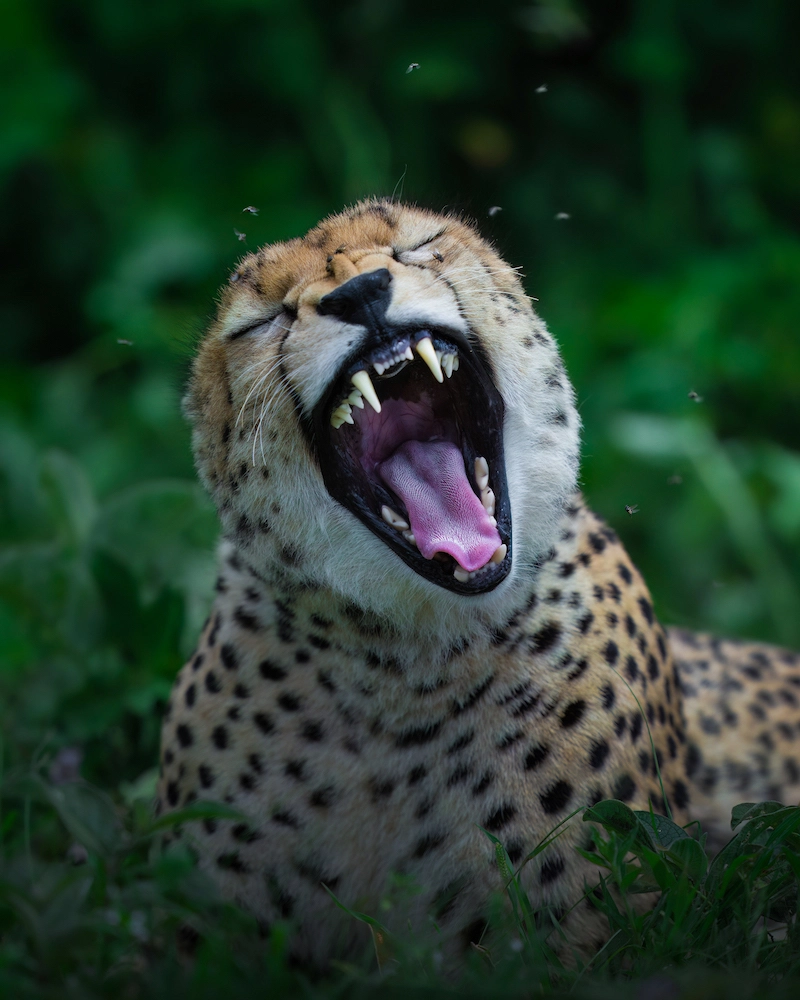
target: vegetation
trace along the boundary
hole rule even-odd
[[[247,917],[219,903],[180,851],[161,852],[146,805],[156,758],[160,707],[209,607],[216,517],[195,482],[179,400],[189,358],[214,296],[241,251],[301,233],[324,215],[361,196],[383,194],[468,212],[516,265],[561,344],[579,397],[585,432],[584,487],[593,506],[617,528],[649,583],[661,620],[800,647],[800,336],[800,121],[797,4],[711,0],[501,0],[489,9],[405,0],[360,0],[335,6],[315,0],[198,0],[190,6],[178,2],[6,0],[0,37],[5,84],[0,110],[0,231],[11,252],[0,275],[0,697],[2,735],[0,988],[15,996],[76,996],[251,993],[367,996],[374,990],[446,994],[453,987],[435,975],[430,944],[397,944],[393,966],[377,973],[374,956],[314,984],[285,964],[283,931],[263,942]],[[597,847],[612,880],[627,881],[626,847],[638,853],[642,874],[669,888],[657,910],[644,917],[603,895],[617,937],[582,972],[560,970],[541,953],[530,920],[505,932],[509,951],[476,954],[459,990],[481,996],[561,991],[598,996],[787,995],[796,970],[797,812],[773,813],[766,807],[741,819],[736,861],[704,871],[692,842],[606,812],[610,841]],[[185,924],[203,933],[194,965],[177,956],[174,931]],[[762,925],[768,891],[781,902],[785,937]]]

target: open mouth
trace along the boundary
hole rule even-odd
[[[421,576],[459,594],[477,594],[493,589],[505,578],[511,567],[511,521],[502,447],[503,402],[483,361],[462,335],[454,331],[421,329],[384,335],[378,348],[346,361],[313,412],[315,439],[324,482],[331,496],[344,505]]]

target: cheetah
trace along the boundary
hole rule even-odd
[[[327,219],[302,238],[263,248],[241,260],[221,295],[218,314],[196,356],[186,401],[199,474],[219,510],[222,528],[215,602],[194,655],[179,673],[164,719],[158,809],[175,810],[202,798],[229,803],[247,820],[195,820],[181,830],[226,896],[249,908],[266,927],[279,918],[292,922],[296,957],[317,964],[361,950],[365,928],[344,914],[326,889],[346,906],[374,914],[393,879],[406,878],[417,891],[385,919],[422,928],[432,918],[447,941],[475,942],[498,880],[491,834],[501,840],[515,866],[559,823],[560,838],[520,869],[523,886],[536,906],[550,909],[578,945],[602,936],[594,910],[578,904],[597,872],[575,848],[588,846],[580,812],[605,797],[673,816],[681,825],[698,818],[714,839],[724,839],[733,805],[742,800],[800,798],[800,656],[768,646],[723,641],[660,626],[646,585],[614,532],[587,507],[578,489],[579,416],[557,345],[524,293],[519,277],[465,220],[375,199]]]

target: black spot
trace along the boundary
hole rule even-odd
[[[552,785],[543,793],[539,795],[540,801],[546,814],[551,814],[556,813],[562,810],[567,806],[573,795],[573,789],[571,785],[563,780],[559,780]]]
[[[169,782],[167,786],[167,800],[171,806],[177,806],[179,799],[179,794],[177,784],[174,782]]]
[[[256,780],[254,776],[248,772],[246,772],[239,775],[239,783],[243,790],[248,791],[252,791],[256,784]]]
[[[302,730],[302,737],[310,742],[321,742],[324,737],[323,725],[320,721],[312,720],[304,723]]]
[[[635,743],[638,739],[641,733],[643,725],[643,720],[641,714],[637,711],[631,714],[631,725],[630,729],[631,735],[631,742]]]
[[[299,696],[290,692],[284,692],[278,697],[277,702],[281,708],[288,712],[293,712],[299,710],[301,703]]]
[[[333,786],[329,785],[315,790],[311,795],[309,799],[310,804],[316,808],[329,808],[335,797],[335,790]]]
[[[216,831],[217,827],[217,823],[214,819],[210,818],[205,818],[203,821],[203,826],[205,830],[208,834],[212,834]]]
[[[283,810],[273,814],[272,819],[275,823],[295,829],[299,828],[300,824],[297,818],[287,810]]]
[[[673,800],[676,807],[682,809],[688,805],[689,799],[689,795],[688,790],[684,782],[679,779],[674,782],[673,789]]]
[[[575,667],[567,676],[567,680],[571,682],[575,680],[585,672],[589,665],[587,658],[583,658],[578,661]]]
[[[238,823],[231,830],[231,835],[234,840],[241,843],[251,843],[261,838],[260,835],[245,823]]]
[[[196,688],[194,684],[190,684],[187,688],[184,695],[186,707],[191,707],[194,705],[196,694]]]
[[[501,750],[505,750],[519,740],[524,735],[524,731],[521,729],[517,729],[513,733],[505,734],[496,744],[497,749]]]
[[[619,587],[613,582],[609,582],[607,585],[607,589],[610,597],[617,603],[621,603],[621,591]]]
[[[389,779],[382,780],[376,777],[372,777],[369,782],[368,785],[373,803],[377,802],[381,799],[387,798],[391,796],[395,787],[395,783]]]
[[[217,863],[220,868],[233,871],[239,874],[243,874],[248,871],[247,867],[241,860],[237,851],[221,853],[217,858]]]
[[[205,688],[211,693],[219,693],[222,689],[222,684],[212,670],[209,670],[205,676]]]
[[[243,684],[237,683],[235,687],[233,692],[236,697],[241,699],[245,699],[249,698],[250,694],[249,689]]]
[[[307,639],[308,643],[315,648],[321,650],[326,650],[330,648],[330,642],[323,637],[317,636],[313,634],[308,634]]]
[[[615,721],[615,733],[618,739],[621,737],[625,730],[627,725],[627,718],[623,715],[619,715]]]
[[[419,859],[434,850],[443,843],[445,839],[445,835],[441,834],[428,834],[420,839],[414,848],[413,857]]]
[[[559,574],[562,578],[566,578],[570,576],[574,573],[575,569],[574,563],[570,562],[566,562],[559,565]]]
[[[565,864],[563,857],[556,854],[546,858],[542,865],[540,872],[539,879],[541,885],[545,885],[555,881],[564,872]]]
[[[449,776],[446,783],[448,787],[452,787],[464,781],[472,775],[472,767],[465,765],[461,765],[452,772]]]
[[[610,711],[613,707],[616,699],[614,690],[612,685],[609,683],[602,688],[602,703],[603,707],[606,711]]]
[[[648,624],[652,625],[654,619],[652,606],[648,600],[641,596],[638,600],[639,606],[644,617]]]
[[[548,756],[550,749],[548,745],[541,745],[537,744],[530,748],[529,752],[526,756],[524,765],[526,770],[531,770],[540,766]]]
[[[259,712],[254,714],[253,718],[259,730],[264,734],[268,734],[272,732],[274,728],[274,724],[268,715]]]
[[[692,778],[702,761],[701,753],[695,744],[690,743],[687,748],[685,764],[685,769],[687,777]]]
[[[215,645],[218,633],[222,623],[222,616],[218,613],[214,620],[214,622],[208,636],[207,645],[212,648]]]
[[[431,725],[408,730],[398,736],[395,741],[395,746],[401,749],[426,743],[436,738],[442,726],[442,722],[440,721]]]
[[[287,676],[287,672],[284,668],[270,660],[266,659],[259,664],[259,672],[264,679],[275,681],[283,680]]]
[[[614,628],[618,625],[619,620],[617,615],[614,611],[606,613],[606,620],[609,627]]]
[[[200,765],[198,771],[201,784],[203,788],[208,788],[212,786],[214,782],[214,776],[212,770],[206,765]]]
[[[606,645],[603,651],[604,658],[608,664],[612,666],[617,662],[619,655],[619,649],[616,643],[610,640]]]
[[[660,674],[660,670],[656,657],[652,654],[648,654],[647,665],[648,674],[651,680],[656,680]]]
[[[549,622],[544,624],[538,632],[529,637],[527,645],[529,652],[535,654],[543,652],[550,648],[557,642],[561,635],[561,628],[556,622]]]
[[[561,724],[563,728],[568,728],[578,723],[582,717],[586,708],[586,704],[584,700],[576,700],[568,705],[561,716]]]
[[[193,742],[193,737],[190,728],[184,724],[177,725],[176,734],[179,742],[182,747],[189,747]]]
[[[212,732],[212,740],[215,746],[219,749],[223,749],[227,748],[229,743],[228,732],[224,725],[217,725]]]
[[[589,762],[591,767],[596,770],[602,768],[608,756],[610,749],[608,743],[604,740],[598,740],[592,744],[589,757]]]
[[[651,761],[651,755],[649,751],[645,750],[641,750],[639,753],[639,764],[640,772],[645,776],[649,773]]]
[[[307,777],[305,773],[306,760],[286,760],[284,767],[284,773],[288,776],[298,781],[305,781]]]
[[[630,801],[636,793],[636,784],[629,774],[622,774],[616,781],[613,787],[612,798],[618,799],[619,801],[626,802]]]
[[[428,772],[425,765],[419,765],[411,769],[413,770],[409,773],[408,782],[408,786],[413,786],[426,777]]]
[[[511,840],[506,846],[506,852],[510,861],[516,865],[525,852],[525,848],[522,842],[515,840]]]
[[[336,691],[336,687],[329,674],[324,671],[319,671],[317,675],[318,683],[326,690],[332,693]]]
[[[590,533],[588,537],[589,542],[595,552],[599,553],[603,552],[607,544],[606,540],[598,534]]]
[[[509,823],[516,815],[517,811],[515,806],[511,803],[506,803],[502,804],[492,813],[486,818],[483,824],[486,829],[493,832],[501,829]]]
[[[199,670],[202,665],[204,661],[204,654],[197,654],[194,658],[192,662],[192,670],[195,672]]]
[[[465,733],[460,736],[448,747],[446,752],[448,755],[456,753],[468,746],[473,740],[475,736],[474,730]]]
[[[249,754],[247,759],[249,765],[256,773],[261,774],[264,770],[261,756],[255,753]]]
[[[256,617],[241,607],[235,610],[234,614],[234,618],[238,625],[249,631],[258,631],[262,628],[261,624]]]
[[[234,670],[238,668],[239,664],[237,656],[233,645],[225,643],[220,650],[220,658],[224,667],[228,670]]]
[[[638,665],[635,659],[632,655],[627,655],[626,661],[625,670],[629,680],[633,682],[639,677],[639,670]]]
[[[310,651],[300,648],[295,653],[295,659],[297,663],[304,664],[310,661],[311,657]]]
[[[595,616],[591,611],[587,611],[582,617],[578,619],[577,624],[578,629],[581,634],[586,634],[586,633],[594,621]]]
[[[492,783],[494,779],[493,771],[486,771],[472,787],[471,791],[474,797],[484,793]]]

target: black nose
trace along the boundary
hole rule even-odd
[[[381,268],[352,278],[339,287],[322,298],[317,305],[318,314],[335,316],[346,322],[368,326],[375,326],[377,321],[381,324],[391,299],[390,285],[393,277],[387,268]]]

